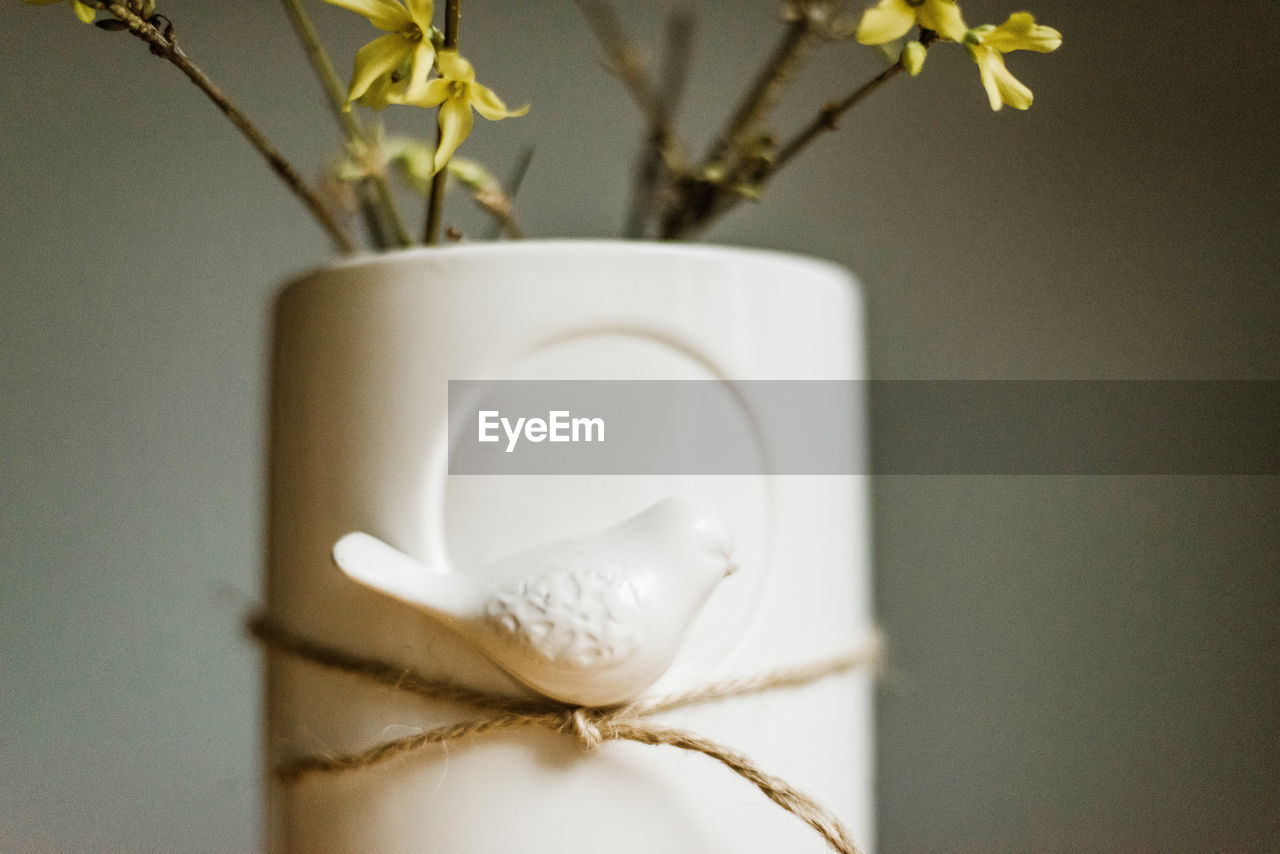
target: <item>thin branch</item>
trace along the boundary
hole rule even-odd
[[[514,217],[513,209],[515,200],[526,176],[534,154],[534,146],[528,146],[522,151],[521,155],[505,185],[504,195],[507,201],[507,212],[505,218],[494,217],[494,223],[487,239],[494,240],[500,237],[504,230],[510,239],[524,239],[523,231],[518,225]]]
[[[511,199],[505,192],[491,201],[479,196],[474,197],[477,205],[493,218],[493,222],[498,225],[499,238],[504,231],[514,241],[522,241],[525,237],[525,232],[516,221],[516,215],[511,212]]]
[[[694,16],[686,5],[673,12],[667,21],[666,42],[663,58],[663,75],[657,96],[667,118],[667,127],[651,122],[645,145],[639,157],[624,236],[630,239],[645,238],[649,220],[656,203],[665,161],[664,150],[669,146],[670,124],[685,90],[693,40]]]
[[[885,83],[905,70],[904,66],[898,61],[839,101],[825,104],[808,124],[790,140],[782,145],[769,170],[770,175],[776,173],[818,136],[824,132],[838,129],[838,119]],[[920,42],[927,48],[939,39],[935,32],[926,31],[921,34]]]
[[[665,240],[679,239],[701,230],[712,220],[750,194],[769,167],[768,149],[772,148],[772,138],[761,134],[762,123],[790,84],[816,42],[829,34],[831,17],[844,0],[786,0],[786,25],[777,44],[720,133],[715,139],[699,169],[673,176],[671,200],[667,203],[660,220],[659,236]]]
[[[666,170],[673,175],[682,175],[688,172],[687,160],[673,129],[671,106],[649,79],[640,52],[626,34],[613,5],[605,0],[578,0],[578,5],[593,34],[606,54],[605,67],[619,80],[642,112],[648,128],[647,143],[656,153]],[[635,211],[644,204],[643,199],[633,198],[633,207],[624,233],[631,237],[643,236],[647,214]],[[642,163],[640,181],[646,180],[642,172],[646,167]]]
[[[580,10],[606,56],[606,68],[619,80],[642,112],[649,126],[656,129],[662,141],[663,155],[670,167],[678,171],[683,170],[686,162],[673,129],[670,109],[649,79],[639,52],[627,36],[611,3],[601,0],[577,0]]]
[[[905,70],[900,61],[877,75],[842,99],[824,105],[813,119],[792,138],[781,146],[778,152],[759,175],[754,176],[755,186],[760,187],[774,176],[817,137],[824,132],[838,129],[838,119],[887,82]],[[673,240],[694,236],[704,230],[717,219],[738,205],[745,197],[723,185],[698,185],[705,196],[696,210],[689,210],[687,193],[683,198],[683,202],[668,213],[664,222],[663,239]],[[937,33],[923,29],[918,40],[927,48],[938,40]]]
[[[172,63],[206,94],[268,163],[289,189],[299,197],[341,252],[350,253],[356,249],[347,230],[315,192],[265,136],[190,59],[173,41],[153,25],[118,2],[109,2],[98,6],[127,25],[131,33],[149,43],[152,53]]]
[[[683,5],[672,12],[667,22],[666,43],[663,58],[663,71],[658,95],[669,117],[674,117],[683,98],[688,78],[696,19],[691,7]]]
[[[346,92],[311,20],[298,0],[282,0],[312,66],[327,96],[328,102],[349,143],[367,141],[365,130],[357,116],[347,108]],[[384,177],[376,175],[366,179],[368,187],[361,187],[361,205],[372,237],[380,249],[385,247],[379,213],[390,227],[399,246],[408,246],[412,242],[401,218],[389,186]],[[372,188],[374,199],[368,197],[367,188]]]
[[[426,220],[424,230],[423,242],[428,245],[438,244],[444,195],[447,180],[447,169],[441,168],[434,174],[428,200]],[[460,0],[446,0],[445,23],[443,38],[443,50],[457,50],[460,24]],[[438,145],[443,137],[442,130],[437,137]]]
[[[495,239],[505,232],[511,239],[518,240],[523,238],[523,233],[515,218],[512,207],[512,199],[497,181],[493,180],[486,185],[470,188],[473,201],[492,219],[495,226],[495,232],[490,239]]]
[[[663,104],[645,72],[643,59],[632,41],[628,38],[612,4],[603,0],[578,0],[578,5],[593,34],[606,54],[606,68],[618,78],[648,119],[655,124],[665,123],[667,117]]]
[[[378,201],[378,208],[383,214],[391,227],[396,243],[402,247],[411,246],[413,242],[400,214],[389,185],[382,175],[371,176],[368,180]]]
[[[319,40],[319,36],[313,24],[298,0],[282,0],[284,6],[304,48],[308,58],[328,98],[328,102],[335,117],[349,138],[363,139],[363,129],[357,116],[346,108],[346,93],[335,68]]]
[[[755,129],[776,102],[802,64],[805,57],[816,39],[816,12],[805,3],[793,4],[790,19],[778,44],[706,156],[705,162],[708,167],[722,163],[742,141],[741,137]]]

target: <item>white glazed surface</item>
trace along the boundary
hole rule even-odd
[[[736,542],[739,571],[716,588],[654,692],[674,691],[829,655],[860,643],[870,628],[865,481],[846,477],[448,477],[447,382],[452,379],[551,378],[701,379],[849,379],[862,377],[861,305],[849,276],[828,264],[757,251],[598,242],[548,242],[414,251],[338,264],[292,284],[278,301],[274,362],[268,600],[271,615],[295,632],[484,690],[519,695],[528,690],[438,619],[349,580],[332,565],[331,548],[346,532],[364,531],[427,565],[477,568],[555,539],[613,525],[671,494],[696,494],[716,508]],[[569,737],[539,730],[522,730],[425,751],[373,768],[271,786],[269,847],[280,852],[685,852],[824,851],[822,840],[751,787],[709,759],[669,748],[609,742],[588,755]],[[859,673],[792,690],[680,709],[661,718],[734,747],[836,810],[864,846],[871,844],[871,678]],[[273,655],[269,664],[268,762],[366,747],[392,737],[474,716],[467,708],[426,702]]]

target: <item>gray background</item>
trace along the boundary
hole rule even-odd
[[[7,0],[0,8],[0,280],[0,502],[0,850],[241,852],[257,846],[258,656],[238,631],[242,615],[259,597],[267,309],[276,281],[328,257],[321,235],[199,93],[132,39],[80,26],[64,4],[38,9]],[[856,270],[867,288],[871,369],[878,378],[1280,379],[1274,152],[1280,16],[1272,0],[1225,3],[1035,1],[1030,8],[1067,35],[1056,55],[1016,54],[1009,64],[1038,94],[1030,113],[989,113],[972,63],[958,51],[931,56],[921,79],[896,81],[772,186],[766,204],[736,212],[709,239],[829,256]],[[879,609],[892,645],[880,716],[880,848],[884,851],[1280,851],[1280,480],[1274,477],[990,477],[879,477],[874,486]],[[529,118],[480,127],[465,152],[505,164],[529,141],[538,151],[520,202],[533,235],[610,235],[621,221],[624,180],[639,122],[616,86],[597,71],[596,53],[570,3],[470,2],[462,38],[485,79],[512,102],[533,101]],[[306,170],[335,152],[332,128],[276,3],[165,3],[187,48]],[[772,39],[774,3],[705,3],[684,127],[703,141],[723,98]],[[876,69],[870,50],[835,45],[800,81],[792,122]],[[341,64],[373,33],[361,19],[325,6],[316,15]],[[664,6],[638,3],[627,19],[638,33],[657,34]],[[998,22],[1021,5],[971,0],[969,20]]]

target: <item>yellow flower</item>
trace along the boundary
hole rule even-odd
[[[93,23],[97,12],[91,7],[77,0],[69,0],[74,11],[81,21],[85,23]],[[61,2],[61,0],[23,0],[32,5],[49,5],[53,3]]]
[[[862,44],[877,45],[893,41],[903,36],[915,24],[938,33],[941,38],[955,42],[962,41],[966,30],[960,11],[954,0],[883,0],[877,6],[867,9],[862,16],[856,35],[857,40]]]
[[[397,0],[325,0],[332,4],[364,16],[376,27],[388,33],[363,46],[356,54],[348,95],[347,109],[355,100],[376,109],[385,108],[388,104],[422,97],[436,55],[430,36],[432,30],[433,0],[407,0],[407,7]]]
[[[439,107],[438,120],[441,134],[433,166],[433,174],[443,168],[461,143],[469,134],[473,124],[472,107],[486,119],[493,120],[524,115],[529,109],[528,104],[516,110],[509,110],[501,99],[491,90],[475,81],[475,73],[471,64],[454,50],[441,50],[436,59],[439,77],[428,82],[422,97],[415,99],[404,97],[396,101],[426,107]]]
[[[1031,90],[1015,78],[1005,67],[1003,54],[1015,50],[1032,50],[1045,53],[1058,49],[1062,42],[1062,36],[1056,29],[1035,24],[1032,14],[1022,12],[1012,14],[1006,22],[998,27],[988,25],[972,29],[965,35],[964,44],[979,67],[981,81],[987,92],[991,108],[998,111],[1005,104],[1024,111],[1031,106],[1033,99]]]

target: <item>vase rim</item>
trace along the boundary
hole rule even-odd
[[[452,256],[478,256],[516,254],[538,255],[569,250],[596,253],[625,253],[635,256],[704,258],[729,257],[755,257],[827,270],[847,277],[850,273],[844,266],[832,260],[796,252],[726,244],[688,243],[602,238],[536,238],[514,241],[497,241],[402,248],[376,252],[366,251],[336,258],[288,277],[286,284],[301,281],[321,272],[396,263],[407,259]]]

